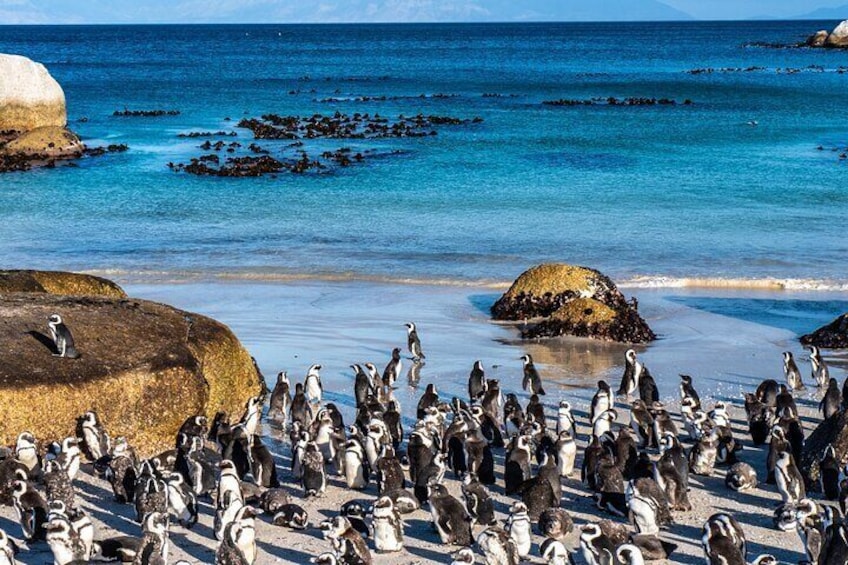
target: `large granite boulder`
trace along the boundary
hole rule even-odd
[[[596,270],[584,267],[562,264],[544,264],[532,268],[520,275],[510,288],[492,307],[492,315],[496,320],[528,321],[523,330],[523,337],[541,337],[569,335],[627,343],[645,343],[653,340],[657,337],[638,313],[634,302],[628,302],[610,278]]]
[[[220,409],[239,418],[248,399],[262,390],[260,376],[249,354],[225,325],[206,317],[144,300],[98,296],[65,296],[36,291],[0,293],[0,444],[12,444],[20,431],[31,430],[40,441],[60,440],[74,432],[75,418],[88,410],[95,410],[112,436],[124,436],[145,456],[173,446],[176,431],[187,417],[201,412],[211,419]],[[80,357],[76,359],[54,357],[47,324],[48,315],[59,313],[72,332]],[[50,288],[42,279],[37,284]]]
[[[113,282],[104,278],[84,274],[56,271],[20,270],[0,270],[0,295],[10,293],[26,292],[31,293],[44,293],[68,296],[97,296],[113,298],[127,298],[126,294],[120,286]]]
[[[848,19],[840,23],[828,36],[825,43],[825,47],[830,47],[843,48],[848,47]]]
[[[65,127],[67,119],[64,91],[43,65],[20,55],[0,54],[0,131],[27,131],[44,126]]]
[[[819,462],[828,446],[833,445],[837,459],[842,469],[848,462],[848,411],[843,410],[820,423],[804,442],[801,460],[799,467],[805,479],[807,491],[819,492],[821,488],[819,480],[820,476],[820,469]]]
[[[800,342],[804,345],[813,345],[822,348],[838,349],[843,348],[848,348],[848,313],[841,315],[828,324],[812,332],[801,337]]]

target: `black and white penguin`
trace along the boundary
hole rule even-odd
[[[435,407],[439,404],[439,398],[435,383],[429,383],[426,387],[425,391],[420,398],[417,407],[416,418],[420,420],[426,415],[427,409]]]
[[[450,565],[472,565],[476,562],[476,558],[474,553],[471,549],[467,548],[462,548],[454,555]]]
[[[290,383],[286,371],[278,372],[275,386],[271,394],[269,404],[268,417],[277,421],[285,427],[288,421],[289,413],[292,403],[292,395],[290,387]]]
[[[19,479],[12,482],[12,493],[13,505],[16,511],[21,527],[24,540],[29,541],[45,540],[45,533],[44,526],[47,520],[48,507],[45,501],[38,491],[25,481]]]
[[[375,549],[379,552],[394,552],[403,550],[403,523],[399,515],[394,508],[394,504],[391,498],[387,496],[382,496],[373,504],[372,515],[372,524],[374,535],[374,543]]]
[[[786,451],[790,451],[791,446],[782,427],[776,425],[771,428],[769,450],[766,463],[767,473],[766,484],[775,484],[775,469],[778,458],[781,452]]]
[[[323,387],[320,374],[322,367],[320,364],[313,364],[308,371],[304,381],[304,393],[307,400],[312,406],[320,405],[323,395]]]
[[[592,435],[596,437],[601,437],[606,433],[611,431],[612,425],[617,421],[617,413],[615,409],[610,409],[600,414],[594,419],[592,427]]]
[[[78,535],[73,529],[67,517],[61,516],[44,524],[45,532],[45,539],[53,554],[54,559],[54,563],[62,565],[87,562],[89,556],[84,545]]]
[[[522,386],[523,390],[528,391],[528,387],[531,394],[542,395],[546,394],[542,385],[542,381],[538,371],[535,366],[531,355],[525,354],[519,359],[523,361],[523,373]]]
[[[704,435],[691,449],[689,455],[689,469],[691,473],[704,476],[711,476],[714,470],[718,454],[719,436],[717,430],[713,430],[708,434]]]
[[[273,516],[272,523],[277,526],[286,527],[297,530],[304,530],[309,526],[308,513],[300,506],[292,503],[288,503],[281,506]]]
[[[820,474],[819,478],[821,491],[827,500],[838,500],[840,491],[840,463],[836,456],[836,452],[833,445],[828,445],[824,453],[819,461],[819,468]]]
[[[755,469],[749,464],[742,462],[737,462],[728,471],[725,478],[725,484],[732,490],[739,492],[750,490],[757,487],[757,475]]]
[[[257,434],[250,437],[249,441],[251,472],[255,483],[259,486],[265,488],[276,488],[280,485],[273,456],[268,448],[261,440],[260,436]]]
[[[143,474],[139,476],[136,486],[134,501],[136,513],[136,521],[143,524],[145,516],[153,512],[167,513],[168,509],[167,498],[167,486],[165,482],[152,474]]]
[[[770,425],[773,415],[770,408],[764,403],[759,400],[755,394],[749,393],[744,393],[746,414],[749,428],[749,432],[755,445],[761,445],[768,441]]]
[[[488,526],[496,524],[494,506],[494,502],[486,488],[477,478],[473,473],[469,473],[463,478],[462,487],[462,492],[468,514],[472,517],[477,524]]]
[[[484,410],[494,422],[500,422],[500,410],[503,403],[503,398],[498,379],[487,379],[487,388],[481,401],[481,404]]]
[[[676,436],[679,434],[677,428],[669,413],[665,408],[663,404],[659,402],[654,402],[651,409],[654,419],[654,437],[657,441],[665,435],[670,434]]]
[[[324,458],[320,450],[314,441],[310,441],[306,445],[302,461],[302,482],[305,497],[316,496],[321,496],[325,492],[327,484],[327,477],[324,465]]]
[[[517,547],[513,538],[505,531],[498,527],[489,527],[478,535],[477,540],[477,545],[484,557],[486,563],[502,565],[519,565],[521,558]]]
[[[547,565],[568,565],[572,563],[569,551],[561,541],[547,537],[539,546],[539,553],[541,557]]]
[[[775,409],[777,396],[780,391],[780,385],[774,379],[767,379],[760,383],[760,384],[755,392],[756,397],[767,406]]]
[[[662,540],[657,535],[650,535],[632,534],[629,539],[630,545],[635,546],[641,554],[642,558],[646,561],[667,560],[673,552],[677,549],[678,545]]]
[[[378,494],[382,495],[388,492],[404,488],[406,483],[403,468],[392,446],[388,445],[383,447],[381,455],[376,463],[376,475],[378,490]]]
[[[557,462],[560,476],[567,478],[573,474],[577,450],[577,444],[571,432],[567,428],[560,431],[555,445]]]
[[[441,483],[444,477],[447,467],[446,463],[448,455],[444,453],[438,453],[429,458],[429,462],[417,472],[415,484],[413,488],[415,497],[422,504],[428,501],[429,493],[429,485],[433,482]]]
[[[667,499],[665,493],[653,479],[641,478],[627,484],[625,494],[629,511],[639,534],[658,534],[660,528],[671,523],[672,521]]]
[[[791,453],[787,451],[783,451],[778,455],[775,467],[775,483],[784,503],[796,503],[807,495],[806,494],[803,477],[800,472]]]
[[[91,461],[96,461],[110,452],[111,442],[108,434],[94,411],[88,411],[78,418],[76,429],[77,436],[83,440],[80,446],[87,458]]]
[[[548,508],[539,515],[538,526],[541,535],[547,538],[558,540],[562,540],[573,531],[574,526],[573,519],[565,509],[561,508]]]
[[[672,510],[683,511],[690,511],[692,507],[688,499],[688,487],[687,480],[683,475],[675,463],[673,457],[661,457],[655,465],[654,479],[663,490],[666,495],[669,506]],[[688,478],[688,469],[686,475]]]
[[[614,396],[608,383],[603,380],[598,380],[598,389],[592,399],[590,407],[590,423],[593,423],[598,416],[608,410],[614,408]]]
[[[633,544],[624,544],[616,548],[616,556],[621,565],[644,565],[645,561],[645,558],[640,548]]]
[[[572,412],[572,408],[571,403],[565,400],[561,400],[558,407],[557,414],[557,421],[556,432],[558,436],[562,430],[567,430],[570,432],[572,437],[576,437],[576,423],[575,418]]]
[[[168,513],[175,518],[182,527],[190,529],[198,522],[198,508],[196,496],[190,485],[187,484],[184,478],[180,473],[172,472],[168,477],[166,482],[167,488]]]
[[[382,382],[383,386],[390,389],[394,387],[394,383],[399,379],[402,372],[402,361],[400,355],[400,348],[393,348],[391,355],[391,359],[386,366],[382,375]]]
[[[67,437],[62,442],[57,455],[54,461],[63,469],[72,481],[76,478],[81,464],[80,458],[81,452],[79,445],[79,439],[75,437]]]
[[[58,500],[62,502],[68,510],[76,508],[75,497],[75,493],[73,485],[66,473],[55,461],[47,461],[45,469],[42,478],[44,484],[46,500],[51,501]]]
[[[15,458],[23,467],[26,472],[28,480],[33,481],[39,481],[42,473],[42,460],[38,452],[36,439],[32,433],[28,432],[22,432],[17,436],[15,447]]]
[[[364,539],[356,530],[352,528],[348,520],[342,516],[337,516],[328,522],[328,530],[324,533],[331,541],[334,548],[341,562],[353,565],[372,565],[373,558]]]
[[[429,488],[429,503],[431,515],[442,543],[454,545],[469,546],[473,543],[471,523],[471,519],[461,502],[449,494],[445,486],[437,483],[430,483]]]
[[[695,411],[701,409],[701,404],[699,396],[692,383],[692,378],[690,375],[680,374],[681,381],[680,385],[681,401],[682,402],[688,398],[693,400],[690,404]]]
[[[511,443],[511,447],[507,453],[504,471],[505,487],[505,493],[508,495],[518,492],[521,483],[530,478],[531,454],[529,443],[527,437],[523,436],[516,436]]]
[[[518,554],[521,559],[526,559],[529,555],[532,544],[532,534],[531,521],[527,506],[522,502],[514,502],[510,508],[510,514],[506,522],[505,529],[509,536],[514,541]]]
[[[374,388],[374,384],[369,374],[365,372],[361,366],[357,364],[350,365],[354,372],[354,396],[357,409],[365,405],[370,394],[371,395],[376,395],[376,391]]]
[[[793,391],[796,390],[803,390],[805,387],[802,380],[800,372],[795,361],[792,353],[788,351],[782,353],[783,357],[784,373],[788,388]]]
[[[345,480],[348,488],[359,490],[365,490],[369,484],[370,474],[370,466],[364,452],[364,447],[358,438],[351,438],[346,443],[344,457],[344,468]]]
[[[469,398],[473,401],[482,398],[487,389],[487,383],[483,366],[482,361],[476,360],[469,375],[468,386]]]
[[[746,565],[747,547],[746,539],[739,523],[729,514],[720,513],[712,515],[705,523],[702,532],[702,546],[704,550],[707,562],[711,565]]]
[[[604,565],[615,563],[615,553],[616,543],[608,534],[604,532],[599,524],[591,523],[587,523],[582,527],[579,538],[579,546],[582,557],[587,565]]]
[[[819,405],[819,409],[823,414],[825,421],[835,415],[840,413],[842,406],[842,397],[836,378],[830,378],[827,384],[827,389],[823,398]]]
[[[648,447],[656,445],[656,439],[654,436],[654,419],[645,402],[641,399],[636,399],[632,402],[631,411],[631,426],[634,431],[639,442],[639,447]]]
[[[508,393],[503,406],[504,422],[504,427],[507,436],[513,436],[520,433],[525,423],[525,412],[523,410],[516,394],[512,393]]]
[[[299,422],[304,428],[309,428],[312,423],[312,409],[304,391],[304,387],[302,383],[295,383],[295,393],[292,401],[291,410],[291,416],[292,424]]]
[[[480,426],[473,419],[466,437],[465,446],[467,466],[468,472],[475,474],[481,483],[490,485],[496,482],[494,461],[494,457],[491,446],[487,441]]]
[[[412,360],[415,362],[419,362],[425,358],[421,345],[416,326],[413,322],[405,323],[408,335],[408,348],[409,352],[412,356]]]
[[[75,343],[72,335],[70,331],[59,314],[54,314],[48,317],[48,326],[54,345],[55,351],[54,356],[73,359],[79,358],[80,354],[75,347]]]
[[[811,375],[814,382],[816,382],[818,387],[825,387],[829,381],[829,369],[822,356],[819,348],[814,345],[809,346],[810,351]]]
[[[372,529],[367,520],[367,511],[363,503],[358,500],[351,500],[341,505],[340,515],[346,517],[353,528],[361,534],[364,539],[372,538]]]
[[[637,359],[637,355],[635,349],[628,349],[625,353],[625,367],[620,386],[617,392],[617,396],[626,397],[634,393],[639,388],[639,380],[643,370],[643,366]]]

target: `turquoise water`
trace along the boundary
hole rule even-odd
[[[845,99],[848,53],[746,46],[747,42],[793,42],[834,22],[741,22],[731,23],[287,26],[202,26],[2,27],[0,51],[25,55],[44,63],[66,90],[71,126],[90,144],[127,143],[129,152],[83,160],[78,167],[0,175],[0,255],[4,267],[34,267],[100,271],[128,280],[147,277],[297,275],[456,281],[505,281],[535,262],[557,260],[592,265],[619,279],[647,285],[673,284],[680,278],[789,280],[790,287],[845,288],[848,283],[844,229],[848,200],[848,167],[829,147],[848,145]],[[377,150],[381,155],[329,173],[243,179],[202,178],[170,171],[166,165],[206,153],[197,147],[204,139],[178,139],[179,132],[232,129],[239,118],[267,113],[308,115],[335,111],[380,113],[385,116],[428,114],[484,118],[481,124],[439,127],[437,136],[405,139],[323,141],[305,146],[314,152],[342,147]],[[693,105],[630,107],[542,105],[546,99],[608,97],[691,98]],[[179,109],[179,117],[117,118],[113,110]],[[762,71],[692,75],[691,68],[765,67]],[[386,101],[326,103],[324,97],[394,96]],[[279,156],[287,143],[261,141],[261,145]],[[244,146],[253,141],[247,130],[237,130]]]

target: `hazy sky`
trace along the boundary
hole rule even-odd
[[[0,24],[37,23],[153,23],[258,22],[281,23],[289,22],[438,21],[618,20],[693,19],[740,19],[764,17],[791,18],[822,8],[846,6],[843,18],[848,18],[848,0],[414,0],[66,0],[0,0]]]

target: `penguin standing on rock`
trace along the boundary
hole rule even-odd
[[[65,358],[75,359],[80,357],[80,353],[76,350],[74,340],[70,331],[59,314],[53,314],[48,319],[48,326],[54,345],[56,352],[54,356]]]
[[[793,356],[791,352],[787,351],[783,353],[784,370],[787,386],[790,390],[804,390],[805,387],[802,381],[801,375]]]
[[[408,339],[408,348],[409,352],[412,356],[412,360],[417,363],[425,358],[422,349],[416,326],[412,321],[404,325],[407,327]]]
[[[531,355],[525,354],[519,359],[523,361],[523,374],[522,387],[525,391],[530,390],[531,394],[542,395],[546,394],[543,388],[541,378],[538,371],[535,366]]]

